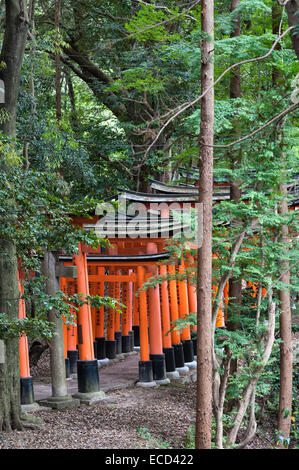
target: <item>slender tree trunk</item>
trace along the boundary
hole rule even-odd
[[[229,296],[230,300],[229,303],[230,311],[235,318],[232,320],[228,317],[227,326],[229,330],[234,331],[238,329],[238,322],[236,318],[240,313],[242,298],[242,278],[231,277],[229,284]],[[236,67],[231,75],[230,80],[230,98],[233,99],[240,98],[241,94],[241,80],[240,67]],[[243,182],[236,180],[231,181],[230,194],[230,200],[235,202],[237,204],[239,203],[242,195],[241,184]],[[230,155],[231,163],[231,168],[234,170],[240,168],[241,162],[241,151],[235,151]],[[240,18],[236,18],[233,27],[230,37],[237,37],[241,35]],[[237,370],[237,360],[232,358],[230,373],[232,376]],[[239,4],[241,0],[231,0],[231,11],[232,13]],[[237,139],[240,135],[239,122],[235,121],[234,130]],[[232,221],[232,227],[236,225],[240,225],[241,220],[237,219]],[[234,406],[234,400],[228,404],[230,409]]]
[[[20,417],[21,410],[20,403],[20,381],[19,358],[19,340],[17,338],[4,341],[0,340],[2,348],[4,348],[3,362],[0,360],[0,430],[9,431],[13,429],[22,429]],[[19,292],[17,281],[17,260],[14,242],[0,238],[0,312],[7,315],[8,320],[14,321],[18,319]]]
[[[57,123],[59,124],[61,120],[62,115],[61,108],[61,72],[60,53],[57,51],[55,54],[55,78],[56,100],[56,115]],[[60,15],[61,15],[60,0],[55,0],[55,27],[57,36],[57,40],[59,37]],[[55,47],[57,48],[59,47],[58,40]]]
[[[212,204],[213,182],[213,148],[207,145],[213,145],[214,139],[214,87],[205,95],[201,102],[201,117],[199,142],[200,152],[199,165],[200,171],[199,202],[203,204],[203,242],[201,247],[198,251],[198,306],[197,373],[197,399],[196,422],[196,449],[211,449],[212,405]],[[202,0],[201,24],[204,37],[201,48],[201,91],[203,92],[213,84],[214,70],[213,58],[214,40],[214,2],[210,0]]]
[[[55,333],[50,343],[50,359],[52,383],[52,397],[63,397],[67,396],[66,374],[65,365],[63,329],[63,320],[61,315],[54,309],[48,312],[48,321],[55,324]],[[49,251],[44,254],[44,259],[41,266],[41,273],[47,278],[46,283],[46,292],[48,295],[55,296],[60,289],[59,280],[56,276],[55,268],[57,260],[53,252]]]
[[[6,66],[1,68],[0,77],[5,83],[5,103],[0,105],[1,118],[0,123],[0,128],[5,135],[13,138],[16,134],[16,112],[21,70],[28,28],[27,12],[23,2],[16,0],[5,0],[5,7],[6,16],[5,21],[5,31],[0,58],[0,62],[4,62]],[[0,365],[0,430],[22,429],[20,417],[21,410],[20,401],[19,342],[18,338],[2,341],[2,346],[5,350],[3,361]],[[17,255],[14,241],[0,235],[0,312],[5,313],[10,321],[18,320],[19,314],[19,292],[17,278]],[[6,214],[1,222],[4,226],[10,224],[10,214]],[[13,171],[13,168],[6,168],[6,163],[0,156],[0,162],[4,171]],[[14,210],[14,201],[11,201],[12,211]]]
[[[280,393],[279,400],[278,429],[280,434],[286,438],[290,436],[291,417],[292,409],[292,375],[293,371],[292,360],[292,321],[291,316],[290,293],[289,287],[279,291],[280,311],[280,337],[282,341],[280,348]],[[283,273],[281,277],[281,281],[289,286],[290,280],[289,261],[286,259],[281,262],[281,272]],[[280,207],[280,213],[285,215],[288,211],[287,196],[287,189],[286,185],[281,185],[280,189],[284,197]],[[289,237],[288,229],[288,225],[283,225],[281,229],[281,240],[287,252],[288,241]]]
[[[291,37],[293,48],[297,56],[298,59],[299,57],[299,41],[298,22],[299,0],[288,0],[288,2],[286,2],[286,11],[287,13],[289,26],[293,26],[297,25],[297,29],[296,32],[292,31],[291,32]]]
[[[5,63],[6,67],[1,67],[0,74],[0,78],[4,80],[5,88],[5,103],[0,105],[0,110],[5,109],[7,116],[4,122],[0,121],[0,128],[6,136],[15,136],[16,132],[16,112],[20,78],[28,28],[28,18],[26,9],[23,1],[15,0],[6,0],[5,3],[6,8],[5,33],[0,57],[0,61]]]
[[[279,321],[280,325],[280,338],[282,342],[280,346],[280,388],[279,399],[278,422],[278,429],[281,436],[288,438],[290,434],[292,402],[292,375],[293,371],[292,358],[292,324],[291,313],[290,290],[286,288],[278,292],[281,312]],[[286,259],[281,262],[281,273],[282,271],[281,281],[289,286],[290,280],[289,264],[287,257],[289,238],[288,226],[284,224],[281,228],[281,241],[285,249]],[[281,14],[281,10],[278,6],[275,0],[272,1],[272,30],[273,34],[279,34],[279,27]],[[280,184],[280,190],[283,196],[279,211],[282,215],[288,213],[287,194],[287,188],[285,184]],[[285,178],[285,163],[284,165],[285,156],[282,149],[283,131],[284,119],[280,126],[280,130],[277,134],[277,139],[281,148],[280,158],[282,159],[283,167],[283,175]],[[272,81],[273,87],[279,87],[279,83],[281,76],[279,69],[273,66],[272,75]],[[289,5],[296,3],[299,10],[299,2],[295,2],[289,1]],[[285,448],[281,444],[280,448]],[[296,41],[292,43],[295,46]],[[279,44],[277,48],[281,47]]]
[[[68,68],[66,66],[64,70],[67,87],[69,99],[71,107],[71,109],[70,120],[73,131],[77,133],[80,131],[80,127],[77,113],[75,95],[71,74]]]

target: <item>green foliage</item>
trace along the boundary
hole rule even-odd
[[[8,319],[6,313],[0,313],[0,338],[5,341],[15,338],[19,338],[25,334],[30,338],[42,337],[50,340],[55,332],[55,327],[52,323],[42,319],[38,318],[26,318],[12,321]]]
[[[148,5],[142,4],[141,8],[125,27],[132,34],[141,42],[154,41],[166,41],[179,39],[179,34],[170,34],[167,30],[165,26],[161,24],[167,21],[168,24],[178,16],[179,8],[166,9],[166,11],[162,9],[155,9],[154,5],[146,4]]]
[[[162,449],[166,449],[170,447],[170,444],[162,439],[154,436],[149,432],[148,428],[144,427],[141,427],[137,429],[137,434],[141,437],[148,441],[152,444],[152,446]]]
[[[25,269],[39,270],[40,260],[45,250],[63,251],[70,254],[76,253],[79,241],[92,246],[105,245],[105,241],[97,239],[94,234],[71,226],[71,216],[93,214],[98,201],[116,193],[118,187],[136,188],[139,183],[145,187],[148,176],[159,179],[165,171],[198,166],[198,137],[200,130],[200,101],[190,107],[167,126],[151,151],[144,153],[165,122],[184,103],[191,103],[200,93],[200,72],[201,56],[200,5],[178,5],[172,0],[157,2],[138,2],[95,0],[66,1],[62,6],[61,30],[48,28],[53,19],[53,2],[45,0],[36,5],[34,34],[28,42],[23,65],[17,117],[17,138],[12,140],[1,137],[0,150],[1,171],[0,194],[0,236],[14,240]],[[298,167],[298,110],[264,129],[253,137],[231,147],[221,147],[251,133],[289,106],[296,87],[298,65],[289,35],[284,37],[270,56],[261,61],[248,63],[240,68],[241,94],[236,100],[230,98],[230,79],[234,73],[227,74],[215,87],[215,181],[241,181],[242,194],[239,202],[227,200],[213,206],[213,267],[213,285],[226,274],[271,291],[277,304],[278,290],[288,287],[281,282],[281,262],[288,261],[291,266],[291,293],[298,293],[297,261],[298,257],[298,210],[280,216],[278,209],[282,199],[280,184],[291,182]],[[215,3],[215,79],[233,64],[266,54],[277,37],[272,31],[272,0],[242,0],[232,14],[230,2],[223,0]],[[228,350],[241,365],[239,371],[229,378],[226,400],[237,400],[261,364],[263,340],[267,324],[268,298],[261,299],[259,323],[256,327],[257,298],[252,296],[252,287],[242,289],[242,305],[230,303],[226,310],[228,321],[239,324],[237,331],[215,330],[215,346],[220,362],[219,374],[224,372],[223,364]],[[34,279],[25,286],[25,298],[29,309],[34,296],[36,317],[9,326],[2,315],[0,323],[1,335],[18,335],[21,331],[36,332],[40,324],[49,335],[50,326],[44,324],[47,312],[54,307],[70,323],[69,304],[74,305],[74,311],[84,302],[119,310],[123,307],[113,299],[90,296],[86,299],[79,294],[69,297],[60,292],[54,299],[45,295],[43,280]],[[256,391],[258,401],[268,397],[277,410],[278,342],[276,338],[272,356],[260,377]],[[56,118],[54,51],[62,55],[62,118],[58,125]],[[185,272],[149,279],[143,289],[174,279],[196,283],[196,267]],[[187,248],[185,239],[166,244],[173,263],[195,252]],[[232,269],[229,264],[229,256],[235,240],[244,229],[247,233]],[[194,314],[180,319],[171,327],[181,329],[196,322]],[[283,224],[290,228],[290,242],[287,247],[279,240]],[[234,411],[224,415],[225,430],[230,429],[234,418]],[[286,13],[279,7],[282,32],[288,27]],[[238,17],[241,23],[241,36],[231,37]],[[0,124],[11,117],[0,108]],[[146,439],[150,436],[147,429],[140,429]],[[259,223],[253,231],[250,224],[257,219]],[[24,151],[24,142],[28,143],[27,156]],[[195,180],[181,179],[184,184]],[[72,97],[68,77],[73,88]],[[71,47],[75,54],[68,55]]]

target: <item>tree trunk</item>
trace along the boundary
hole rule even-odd
[[[62,116],[61,107],[61,72],[60,53],[56,51],[55,56],[55,79],[56,101],[56,119],[59,126]],[[60,16],[60,0],[55,0],[55,29],[57,37],[56,40],[56,46],[58,49],[59,45],[58,40],[59,36]]]
[[[64,345],[63,328],[63,320],[61,314],[54,309],[53,309],[48,312],[48,321],[55,324],[55,333],[50,343],[50,359],[52,383],[52,397],[63,397],[67,396],[66,374],[65,365]],[[54,253],[50,251],[45,253],[41,268],[42,275],[47,278],[46,283],[46,293],[51,296],[55,296],[60,289],[59,282],[55,272],[56,260]]]
[[[289,287],[279,291],[280,311],[281,309],[280,320],[280,337],[282,341],[280,348],[280,392],[279,403],[278,424],[278,428],[280,435],[287,439],[290,435],[292,405],[292,321],[291,316],[290,293]],[[281,262],[281,270],[282,274],[281,281],[289,286],[290,280],[289,263],[287,259],[286,259]],[[280,214],[285,214],[288,212],[287,195],[287,189],[286,185],[281,185],[280,189],[284,197],[280,209]],[[286,248],[286,252],[289,241],[288,226],[283,225],[281,229],[281,241]]]
[[[286,4],[286,11],[287,13],[289,26],[296,26],[297,28],[296,32],[292,31],[291,32],[291,37],[293,48],[297,56],[298,59],[299,57],[299,41],[298,24],[299,20],[298,19],[299,4],[299,0],[289,0]]]
[[[5,63],[7,67],[1,68],[0,77],[5,83],[5,103],[0,105],[0,112],[2,116],[0,127],[4,134],[10,137],[14,137],[16,133],[16,112],[21,70],[25,47],[28,25],[26,8],[20,0],[5,0],[5,7],[6,16],[4,38],[0,57],[0,61]],[[0,430],[22,429],[20,417],[21,410],[20,401],[19,342],[18,338],[2,341],[5,351],[0,368]],[[17,255],[14,241],[2,237],[0,239],[0,313],[6,313],[9,320],[13,321],[19,319],[19,293],[17,277]],[[10,214],[7,214],[5,220],[0,221],[4,225],[9,225]],[[3,168],[5,168],[5,162],[1,161]],[[13,211],[14,201],[11,201]]]
[[[16,132],[16,112],[22,63],[25,49],[26,40],[28,29],[28,18],[27,13],[22,1],[14,0],[5,0],[6,9],[5,32],[0,58],[0,62],[5,62],[6,67],[1,69],[0,74],[0,78],[4,80],[5,88],[5,103],[0,105],[0,109],[5,109],[7,113],[7,118],[4,122],[0,121],[0,128],[6,136],[15,136]]]
[[[280,345],[280,389],[279,398],[278,425],[279,435],[288,438],[290,434],[292,402],[292,375],[293,371],[292,360],[292,324],[291,313],[290,290],[286,288],[278,292],[280,304],[280,338],[282,342]],[[272,30],[273,34],[279,34],[280,10],[275,0],[272,1]],[[289,263],[286,259],[281,262],[281,281],[289,286],[290,280]],[[287,192],[287,188],[285,184],[280,184],[280,190],[283,196],[279,211],[282,215],[288,213]],[[287,224],[281,227],[281,233],[280,240],[284,247],[286,255],[288,251],[289,235]],[[284,165],[285,156],[282,149],[283,131],[284,119],[280,125],[280,130],[277,134],[277,139],[279,142],[281,149],[280,157],[283,163],[283,175],[285,178],[285,163]],[[282,78],[279,70],[275,67],[272,68],[272,84],[279,89],[279,82]],[[296,9],[299,9],[299,2],[288,1],[287,9],[294,8],[294,4],[297,3]],[[281,443],[280,447],[285,448]],[[278,44],[278,48],[282,47]],[[294,40],[293,45],[295,46]]]
[[[199,201],[203,206],[203,242],[198,251],[198,316],[197,327],[198,331],[197,342],[197,398],[196,421],[196,449],[211,449],[212,408],[212,299],[212,204],[213,182],[213,148],[208,145],[213,145],[214,137],[214,88],[212,87],[201,101],[201,118],[199,143],[200,151],[199,166],[200,170]],[[210,0],[202,0],[201,25],[205,37],[202,42],[201,51],[202,55],[201,62],[201,88],[202,93],[213,84],[214,68],[213,60],[214,38],[214,2]]]
[[[80,125],[78,119],[77,111],[76,106],[75,94],[73,86],[72,79],[69,69],[65,66],[64,72],[67,85],[68,93],[71,109],[70,120],[73,131],[78,134],[80,131]]]
[[[242,279],[233,277],[229,281],[229,296],[230,300],[229,303],[230,311],[236,319],[232,320],[228,317],[227,324],[228,330],[233,331],[238,330],[238,322],[235,316],[240,314],[242,298]],[[230,98],[233,99],[240,98],[241,94],[241,82],[240,67],[236,67],[231,75],[230,80]],[[234,180],[231,181],[230,194],[230,200],[238,204],[242,195],[241,185],[241,181]],[[232,169],[236,169],[240,168],[241,162],[241,150],[240,152],[234,150],[230,156]],[[234,23],[234,27],[230,37],[237,37],[241,35],[240,18],[237,18]],[[237,370],[237,359],[232,359],[231,362],[230,375],[234,375]],[[241,0],[231,0],[231,13],[237,7]],[[236,140],[240,135],[239,123],[235,121],[234,130],[236,134]],[[232,220],[232,227],[241,223],[240,219]],[[229,409],[232,409],[236,401],[232,400],[228,405]]]
[[[19,342],[18,338],[1,341],[5,351],[3,356],[4,362],[0,361],[0,430],[9,431],[13,429],[22,429],[20,418],[21,407],[20,404],[20,381],[19,358]],[[6,314],[9,320],[13,321],[18,319],[19,305],[19,291],[17,281],[17,260],[14,242],[0,239],[0,312]]]

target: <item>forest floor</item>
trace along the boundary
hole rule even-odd
[[[41,418],[43,423],[40,427],[7,433],[3,433],[0,439],[0,448],[5,449],[183,449],[186,445],[186,434],[195,421],[196,383],[185,384],[173,383],[169,385],[149,389],[132,386],[118,390],[106,391],[105,399],[91,406],[83,405],[77,408],[62,410],[43,409],[34,412],[34,416]],[[254,449],[264,449],[273,447],[273,427],[271,421],[263,421],[263,430],[259,430],[255,438],[247,448]],[[35,375],[35,380],[47,382],[48,366],[48,354],[45,352],[37,367],[33,369],[32,375]]]

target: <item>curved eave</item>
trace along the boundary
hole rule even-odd
[[[121,262],[156,262],[165,260],[169,259],[170,255],[169,251],[164,253],[153,254],[135,255],[104,255],[106,254],[100,255],[87,255],[87,262],[105,262],[109,263],[113,262],[117,263]],[[60,261],[72,261],[73,257],[68,255],[60,255],[59,258]]]

